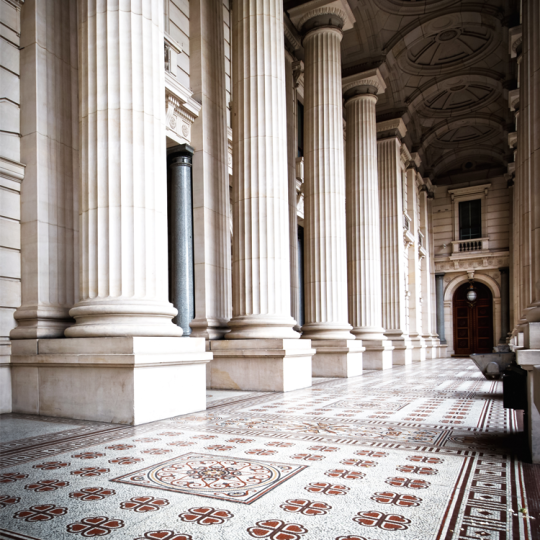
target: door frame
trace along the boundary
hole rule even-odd
[[[445,282],[444,299],[445,332],[447,341],[447,353],[449,356],[455,354],[454,341],[453,308],[453,297],[456,290],[459,286],[469,281],[469,276],[465,271],[456,276],[448,276],[451,281]],[[494,347],[499,341],[501,333],[501,302],[500,285],[494,278],[487,274],[483,274],[474,272],[474,280],[484,284],[491,290],[493,303],[493,331]]]
[[[484,354],[492,352],[494,346],[493,315],[493,295],[488,286],[476,281],[476,288],[483,297],[472,304],[464,298],[469,288],[469,283],[462,283],[454,292],[453,302],[454,344],[455,354],[459,356],[465,356],[469,354]],[[482,351],[478,350],[479,342],[478,334],[479,332],[479,315],[478,306],[480,302],[489,310],[489,317],[484,317],[483,320],[490,332],[491,347],[484,347]],[[459,339],[457,335],[460,330],[455,326],[460,318],[458,315],[458,310],[465,310],[467,314],[468,325],[467,332],[468,336],[467,341],[470,349],[474,349],[467,354],[461,350],[457,352],[458,347],[457,343]],[[458,294],[461,296],[457,299]]]

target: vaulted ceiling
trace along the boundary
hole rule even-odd
[[[508,106],[508,91],[517,87],[515,62],[510,59],[508,40],[509,28],[519,25],[518,0],[343,0],[348,2],[356,20],[353,28],[345,32],[342,43],[342,64],[344,77],[378,66],[387,84],[386,92],[380,96],[377,108],[378,120],[402,117],[408,129],[405,141],[410,149],[420,155],[424,174],[437,184],[447,184],[487,178],[505,173],[513,155],[508,145],[508,133],[515,131],[514,117]],[[307,2],[300,0],[284,0],[285,11]]]

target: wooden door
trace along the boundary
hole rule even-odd
[[[467,356],[474,353],[491,353],[493,348],[493,309],[492,294],[488,287],[475,281],[474,285],[477,293],[477,301],[471,306],[465,297],[470,285],[467,283],[459,287],[454,294],[453,305],[454,337],[454,348],[456,356]]]

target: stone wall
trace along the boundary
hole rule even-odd
[[[164,0],[165,18],[165,33],[169,35],[181,48],[181,53],[177,55],[177,68],[176,75],[180,83],[188,89],[190,86],[190,58],[189,35],[189,0]]]
[[[11,381],[9,364],[11,348],[9,334],[16,324],[13,316],[15,309],[21,305],[20,203],[20,189],[24,174],[24,167],[20,162],[20,64],[19,60],[20,32],[20,4],[16,1],[0,0],[0,191],[0,413],[11,412]]]

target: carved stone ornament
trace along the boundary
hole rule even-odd
[[[303,28],[306,22],[312,19],[322,17],[328,15],[331,17],[336,17],[341,19],[343,26],[347,19],[346,15],[344,11],[337,7],[329,6],[314,9],[307,12],[300,20],[298,24],[298,28]]]
[[[364,79],[357,81],[352,82],[347,84],[343,86],[343,92],[344,94],[355,88],[361,87],[365,87],[370,88],[370,87],[375,88],[377,93],[384,89],[382,87],[378,79],[374,78],[367,78],[369,79]],[[366,93],[371,93],[370,91]]]

